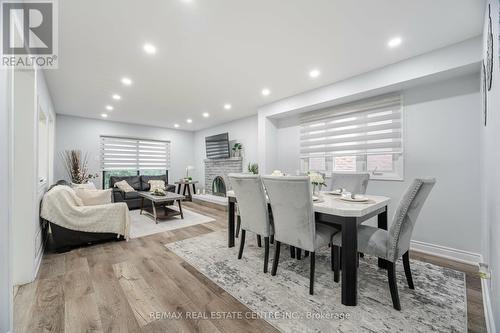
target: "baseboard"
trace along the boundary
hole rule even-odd
[[[464,263],[472,265],[478,265],[481,261],[481,255],[479,254],[461,250],[438,245],[412,240],[411,242],[410,249],[440,257],[453,260]]]
[[[484,310],[485,319],[487,328],[487,332],[492,333],[497,332],[496,329],[494,318],[493,309],[492,311],[490,296],[488,280],[484,279],[481,279],[482,294]]]

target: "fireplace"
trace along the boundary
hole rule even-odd
[[[221,176],[217,176],[213,179],[212,184],[212,194],[215,195],[225,197],[226,195],[226,185],[223,178]]]

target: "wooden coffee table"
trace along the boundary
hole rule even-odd
[[[146,191],[141,191],[137,193],[141,198],[141,206],[140,215],[144,212],[148,215],[153,218],[158,225],[158,219],[163,219],[179,215],[180,215],[183,220],[183,214],[182,209],[181,202],[185,197],[182,195],[170,192],[166,192],[166,196],[158,196]],[[168,202],[175,202],[176,200],[178,204],[179,211],[174,210],[167,207],[166,204]],[[144,207],[144,199],[151,201],[151,211]]]

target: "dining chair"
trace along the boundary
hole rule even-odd
[[[413,181],[404,194],[393,217],[393,221],[389,230],[380,229],[376,227],[365,225],[358,226],[358,251],[385,259],[386,266],[393,307],[397,310],[401,310],[397,286],[395,269],[397,260],[402,257],[405,274],[409,288],[414,289],[409,259],[409,250],[412,233],[418,216],[428,196],[436,182],[435,178],[418,178]],[[334,267],[335,271],[334,278],[335,282],[338,282],[339,272],[338,256],[341,244],[341,235],[337,234],[332,237],[332,243],[334,251]]]
[[[342,188],[347,190],[348,192],[356,194],[365,194],[370,176],[370,174],[365,172],[333,172],[332,175],[331,185],[331,189],[334,190]]]
[[[238,218],[241,222],[241,231],[240,246],[238,255],[238,259],[242,258],[245,242],[246,231],[254,232],[258,237],[258,241],[263,235],[265,252],[264,257],[264,273],[268,272],[269,250],[269,237],[273,234],[266,196],[260,176],[251,174],[228,174],[229,178],[238,203],[239,214]]]
[[[297,176],[289,176],[285,177],[275,176],[263,176],[262,180],[267,191],[273,216],[274,227],[275,253],[271,275],[276,276],[279,259],[281,243],[287,244],[296,248],[304,250],[309,252],[310,264],[310,280],[309,293],[313,296],[314,288],[315,251],[324,246],[329,244],[332,235],[339,231],[335,228],[330,226],[315,223],[313,207],[313,202],[309,177]]]

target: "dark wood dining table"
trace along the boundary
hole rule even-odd
[[[316,222],[330,224],[341,230],[342,236],[342,254],[341,267],[342,271],[341,280],[341,303],[348,306],[353,306],[357,305],[357,294],[358,272],[357,262],[358,258],[357,239],[358,226],[362,223],[373,217],[377,217],[379,228],[387,230],[387,206],[391,198],[380,196],[366,195],[367,202],[351,202],[343,200],[338,196],[330,194],[327,192],[322,192],[318,201],[313,202],[313,209],[315,213]],[[228,203],[228,247],[234,247],[235,243],[235,205],[237,201],[233,191],[227,191]],[[385,260],[379,257],[378,262],[379,267],[385,268]]]

